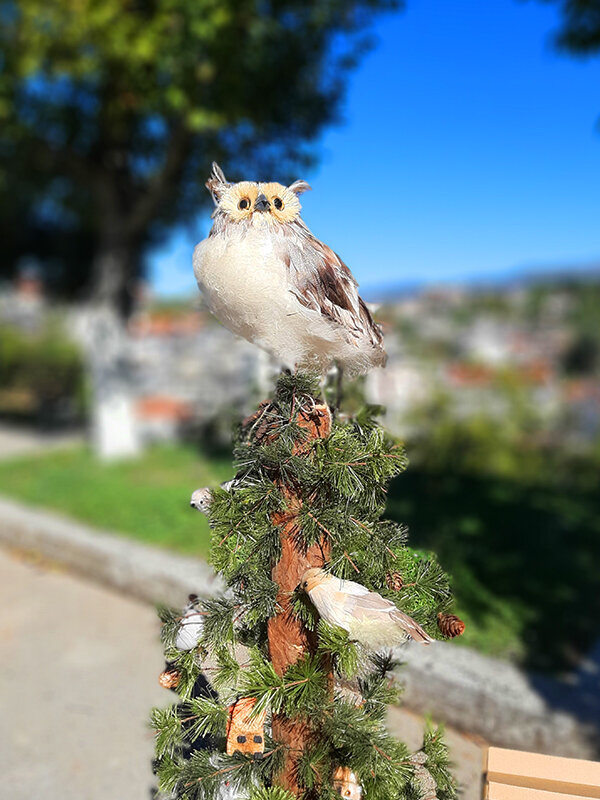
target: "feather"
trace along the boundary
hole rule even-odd
[[[312,189],[312,188],[306,181],[302,180],[297,180],[288,187],[289,191],[290,191],[297,195],[301,194]]]
[[[296,298],[304,307],[315,311],[330,320],[346,334],[347,339],[354,342],[357,346],[365,345],[371,350],[370,357],[373,366],[384,366],[386,361],[381,328],[375,324],[367,306],[358,294],[358,285],[348,267],[333,250],[310,234],[305,242],[297,243],[287,242],[285,258],[289,265],[290,275],[293,285],[292,292]]]
[[[212,195],[214,203],[218,206],[221,198],[224,193],[232,184],[227,181],[223,171],[217,163],[213,161],[211,174],[205,185],[208,188]]]

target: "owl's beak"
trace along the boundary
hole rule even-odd
[[[255,201],[254,210],[261,212],[268,211],[270,207],[270,204],[268,200],[265,195],[260,193]]]

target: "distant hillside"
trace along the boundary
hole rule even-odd
[[[600,283],[600,259],[585,264],[544,266],[517,267],[463,280],[450,280],[446,282],[421,281],[417,280],[388,282],[380,284],[361,285],[361,294],[369,302],[392,302],[410,297],[432,288],[449,289],[460,288],[470,292],[495,290],[501,291],[534,285],[564,287],[575,284]]]

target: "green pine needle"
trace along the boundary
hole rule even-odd
[[[332,656],[334,668],[339,675],[349,679],[355,676],[360,664],[360,655],[355,643],[351,641],[347,632],[341,628],[330,625],[323,620],[319,620],[317,628],[319,636],[319,650]]]
[[[295,796],[290,792],[280,787],[260,787],[251,792],[249,800],[295,800]]]
[[[428,758],[425,765],[436,782],[438,800],[458,800],[458,788],[457,783],[451,772],[452,766],[447,745],[444,739],[444,726],[440,725],[436,727],[428,717],[424,734],[423,749]]]

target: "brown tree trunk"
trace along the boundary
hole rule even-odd
[[[286,509],[274,515],[273,521],[280,528],[281,548],[281,558],[272,571],[272,578],[279,586],[277,600],[281,610],[277,615],[269,620],[268,633],[270,655],[275,671],[280,675],[307,653],[314,653],[316,649],[316,634],[308,631],[302,623],[293,616],[290,607],[290,596],[298,585],[305,570],[312,567],[321,567],[329,557],[330,547],[325,535],[319,544],[313,545],[305,551],[298,548],[295,535],[299,526],[298,514],[302,500],[290,487],[284,486],[283,491],[286,501]],[[272,718],[272,737],[286,748],[284,767],[277,779],[277,783],[297,796],[300,792],[295,772],[296,760],[309,743],[312,733],[309,720],[291,719],[279,713]],[[299,442],[295,449],[296,454],[307,453],[307,441],[328,436],[331,429],[331,414],[327,405],[318,405],[309,412],[300,412],[298,423],[308,432],[308,440]]]
[[[90,291],[92,305],[109,307],[125,320],[132,311],[135,288],[134,281],[136,277],[136,264],[138,244],[133,238],[120,231],[103,231],[99,236],[96,254],[93,260]]]

